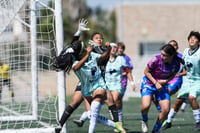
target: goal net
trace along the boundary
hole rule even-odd
[[[51,59],[55,56],[56,46],[56,33],[55,10],[55,0],[0,0],[0,66],[0,132],[47,132],[54,132],[54,128],[58,123],[58,104],[57,77],[58,77],[56,72],[51,70]]]

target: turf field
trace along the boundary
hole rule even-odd
[[[140,133],[141,131],[140,126],[141,128],[140,117],[140,109],[141,103],[140,98],[131,98],[127,101],[124,101],[124,128],[128,129],[127,130],[127,133]],[[161,132],[163,133],[196,133],[193,129],[195,125],[195,120],[194,122],[192,111],[191,109],[188,105],[184,113],[177,113],[173,123],[172,128],[171,128],[167,130]],[[88,125],[89,125],[89,121],[85,122],[83,126],[84,127],[78,127],[74,124],[72,120],[75,119],[79,118],[84,109],[83,102],[80,107],[73,113],[67,123],[67,129],[68,133],[87,133]],[[157,118],[158,112],[155,108],[154,104],[152,104],[149,114],[149,133],[150,133]],[[112,127],[107,127],[100,124],[97,124],[96,129],[96,133],[112,133],[113,131]],[[105,104],[102,108],[101,113],[102,114],[108,118],[109,118],[108,110],[106,105]],[[172,98],[172,104],[175,100],[175,96],[174,95]],[[69,98],[68,101],[70,100]]]

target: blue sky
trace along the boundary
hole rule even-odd
[[[121,2],[181,2],[179,3],[186,2],[200,2],[200,0],[87,0],[87,2],[88,6],[93,7],[100,6],[105,9],[107,9],[111,8],[115,6]]]
[[[115,6],[117,5],[115,4],[117,4],[121,1],[119,0],[87,0],[87,2],[88,6],[93,7],[101,6],[101,7],[106,9],[111,8]]]

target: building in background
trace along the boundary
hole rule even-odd
[[[118,6],[115,7],[116,14],[117,18],[117,34],[119,41],[123,41],[126,45],[126,53],[131,57],[134,67],[133,74],[137,84],[137,88],[139,93],[141,81],[144,71],[144,69],[147,64],[148,60],[152,58],[155,54],[159,53],[159,50],[162,45],[173,39],[179,42],[179,51],[182,52],[188,46],[187,41],[187,37],[191,30],[200,31],[200,2],[181,2],[183,3],[177,2],[155,2],[133,2],[127,3],[123,2]],[[130,92],[125,94],[125,98],[133,97],[135,93]],[[129,88],[128,91],[132,91]]]
[[[187,36],[191,30],[195,30],[200,31],[200,2],[192,2],[188,1],[188,2],[179,3],[179,2],[139,2],[123,3],[119,6],[115,8],[117,16],[117,20],[118,24],[117,27],[117,31],[118,38],[123,38],[123,40],[127,46],[126,52],[133,57],[149,55],[155,54],[163,44],[168,42],[169,40],[173,39],[178,41],[180,47],[178,51],[183,52],[184,48],[187,47]]]

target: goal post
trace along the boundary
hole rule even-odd
[[[56,72],[51,69],[51,61],[57,52],[57,55],[63,48],[64,43],[63,34],[62,4],[62,0],[1,0],[0,3],[0,47],[0,111],[0,133],[3,132],[31,132],[51,132],[53,133],[55,128],[58,124],[58,120],[61,116],[66,104],[65,76],[64,72]],[[66,133],[66,130],[62,131]]]

